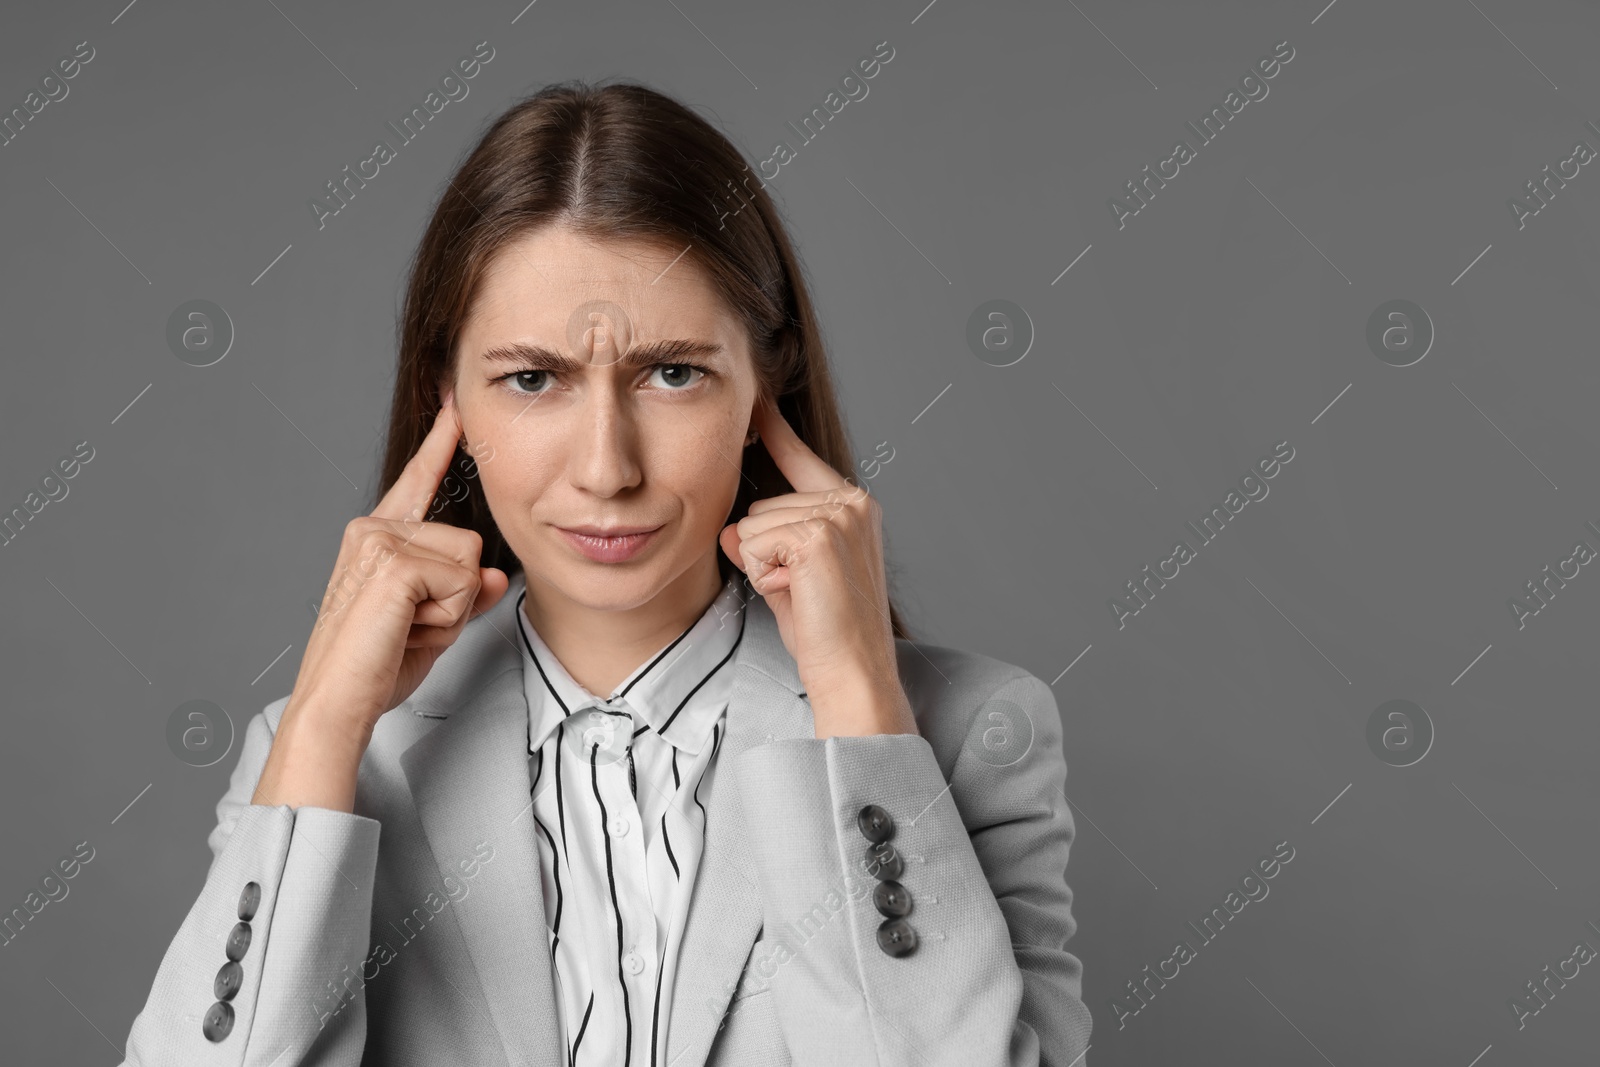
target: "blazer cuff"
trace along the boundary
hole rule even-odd
[[[750,865],[763,900],[763,959],[750,959],[749,991],[772,984],[788,1038],[799,1062],[868,1062],[903,1063],[931,1053],[920,1044],[961,1026],[959,1019],[928,1020],[929,995],[998,996],[1013,1003],[1021,996],[1021,976],[1010,947],[1009,931],[929,741],[916,733],[781,739],[748,749],[733,762],[750,837]],[[872,857],[858,818],[868,804],[883,810],[894,823],[888,842],[904,867],[895,880],[912,903],[910,913],[898,918],[880,912],[874,891],[889,875]],[[880,941],[880,927],[889,921],[909,927],[917,941],[910,953],[894,954],[904,944]],[[965,1047],[976,1063],[1004,1059],[1007,1027],[993,1031],[999,1049]],[[829,1027],[805,1025],[800,1008],[829,1017]],[[804,998],[784,995],[786,987],[806,989]]]
[[[207,1067],[258,1062],[301,1063],[319,1035],[329,1063],[359,1063],[365,1036],[360,972],[370,936],[371,905],[381,823],[368,817],[309,806],[297,808],[251,804],[243,808],[201,891],[164,956],[149,997],[129,1031],[127,1065],[181,1063]]]

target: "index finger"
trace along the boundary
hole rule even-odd
[[[755,422],[762,443],[796,492],[821,492],[843,488],[851,484],[800,438],[770,399],[764,396],[757,407]]]
[[[462,430],[453,395],[438,414],[429,432],[394,483],[371,513],[373,517],[392,520],[419,520],[424,517],[452,460]]]

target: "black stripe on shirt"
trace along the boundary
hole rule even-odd
[[[663,976],[665,968],[658,965],[658,972],[652,1017],[651,1034],[651,1067],[655,1067],[657,1056],[658,1034],[658,1026],[660,1011],[660,1000]],[[670,941],[671,931],[669,927],[668,935]]]
[[[564,739],[564,721],[558,724],[558,732],[556,748],[555,769],[556,795],[558,810],[558,819],[561,833],[563,854],[567,854],[567,843],[564,814],[564,793],[562,775],[562,761],[560,757],[560,746]]]
[[[664,812],[661,818],[662,833],[667,853],[674,869],[675,879],[680,879],[681,875],[678,863],[673,852],[667,828],[666,819],[666,812]]]
[[[565,717],[572,713],[550,681],[523,627],[519,617],[518,631],[527,650],[542,678],[547,690],[561,708]],[[517,604],[517,611],[519,616],[523,616],[523,607],[526,597],[526,589],[519,596]]]
[[[555,944],[559,944],[559,932],[562,914],[564,899],[560,876],[561,857],[556,848],[555,840],[535,814],[534,820],[538,828],[549,842],[552,852],[555,856],[555,861],[552,865],[557,895],[557,905],[553,931],[557,935]],[[553,943],[552,950],[556,947]]]
[[[702,687],[732,658],[742,642],[745,626],[746,614],[741,613],[741,622],[740,631],[734,643],[722,660],[705,675],[689,692],[678,706],[661,726],[658,732],[663,736],[672,723],[694,695]]]
[[[569,1054],[569,1067],[575,1064],[576,1053],[584,1035],[594,1003],[594,995],[592,991],[587,1008],[575,1041]]]
[[[718,725],[713,725],[713,750],[710,761],[706,764],[708,770],[716,758],[718,748],[720,744],[720,735]],[[704,806],[698,799],[698,790],[705,774],[702,773],[701,779],[697,780],[693,793],[693,801],[700,809],[702,813],[702,822],[705,826],[707,818]]]
[[[623,690],[615,695],[623,698],[631,688],[649,674],[651,670],[681,642],[694,628],[699,622],[698,617],[641,671],[633,678]]]
[[[671,810],[670,800],[667,809],[662,814],[662,825],[663,839],[677,879],[681,879],[681,874],[671,846],[670,837],[667,830],[666,817]],[[679,753],[675,747],[671,751],[671,761],[674,783],[674,796],[681,787],[681,779],[679,774],[677,758]]]
[[[650,674],[651,670],[681,642],[694,628],[701,621],[697,618],[664,649],[619,692],[614,695],[615,699],[622,697],[636,684]],[[563,711],[564,716],[570,716],[571,710],[559,696],[535,653],[519,618],[518,631],[545,684],[546,688],[555,699]],[[518,597],[517,613],[525,619],[523,609],[526,598],[526,588]]]
[[[617,960],[617,974],[622,993],[625,1019],[625,1051],[623,1067],[627,1067],[631,1056],[631,1012],[622,960],[624,953],[623,941],[624,937],[623,924],[615,881],[609,831],[605,806],[598,787],[597,756],[599,745],[595,744],[591,748],[591,778],[594,795],[600,810],[600,822],[602,835],[604,839],[607,874],[616,922],[618,951]]]

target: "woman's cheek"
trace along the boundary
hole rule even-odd
[[[657,482],[671,483],[682,495],[699,500],[713,500],[720,495],[723,484],[731,481],[736,483],[740,476],[740,457],[743,441],[736,436],[730,441],[728,429],[723,425],[693,427],[678,418],[681,431],[654,437],[643,450],[649,468],[653,467]]]
[[[533,507],[562,469],[563,453],[554,443],[526,434],[517,434],[514,429],[496,438],[492,435],[485,445],[493,449],[493,459],[479,466],[482,487],[498,520],[502,513],[524,522]]]

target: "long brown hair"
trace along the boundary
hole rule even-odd
[[[809,448],[854,485],[852,456],[820,330],[799,262],[772,200],[733,145],[703,118],[671,98],[639,84],[571,81],[551,85],[515,104],[495,120],[445,186],[412,260],[398,337],[398,366],[377,500],[393,485],[427,433],[442,403],[440,386],[453,378],[454,349],[484,271],[499,249],[537,226],[556,221],[589,238],[640,239],[687,250],[747,329],[759,384]],[[480,490],[439,495],[429,518],[478,532],[484,543],[482,563],[515,575],[522,566],[505,541]],[[744,450],[739,491],[726,522],[738,521],[754,500],[794,491],[759,441]],[[890,594],[890,622],[895,637],[910,637]],[[724,582],[740,573],[719,549],[716,556]],[[473,461],[459,447],[455,464],[471,475]]]

